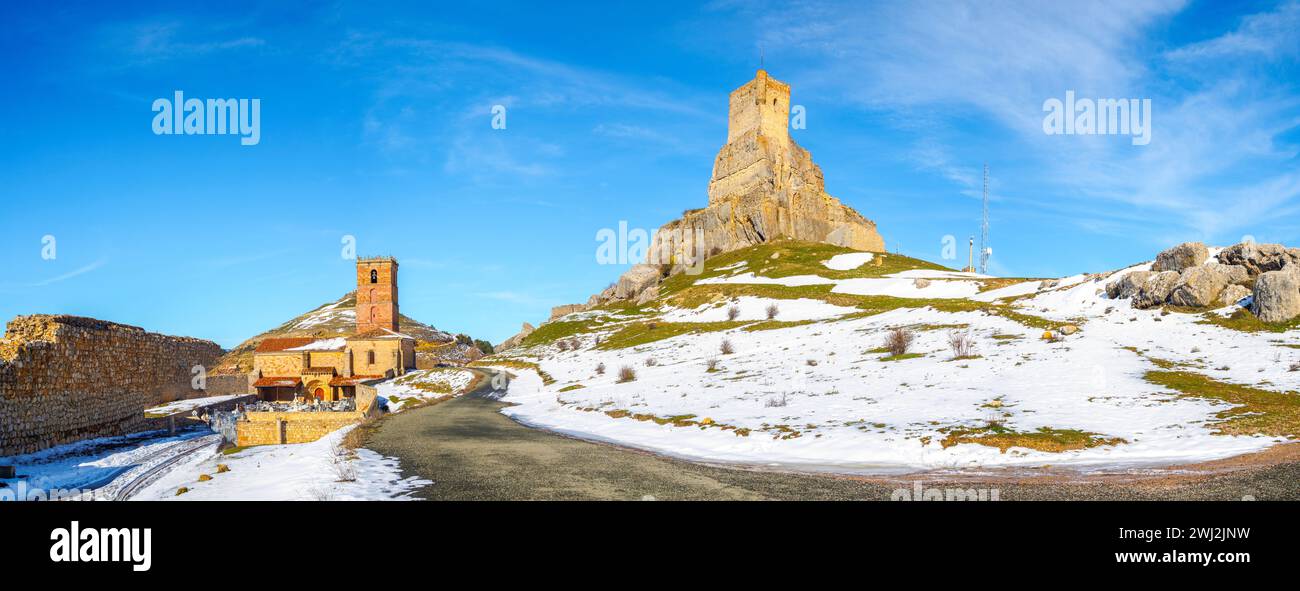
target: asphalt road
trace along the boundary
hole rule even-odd
[[[499,413],[503,405],[487,379],[477,391],[442,403],[386,416],[370,434],[365,447],[400,460],[403,471],[433,481],[414,496],[434,500],[889,500],[898,488],[914,490],[914,481],[920,480],[924,488],[997,489],[1000,500],[1077,500],[1171,499],[1240,500],[1247,495],[1259,500],[1300,498],[1300,463],[1292,462],[1205,476],[1152,479],[1129,482],[1119,479],[1079,482],[1067,478],[991,479],[915,476],[903,479],[861,478],[788,473],[703,465],[606,444],[589,442],[523,426]]]

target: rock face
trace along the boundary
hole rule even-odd
[[[494,351],[498,352],[502,352],[518,346],[520,342],[535,330],[535,327],[525,321],[522,325],[520,332],[513,336],[508,338],[500,343],[494,346]]]
[[[587,309],[587,306],[580,304],[567,304],[564,305],[552,307],[548,321],[552,321],[572,313],[584,311]]]
[[[1153,274],[1151,271],[1133,271],[1126,274],[1122,277],[1106,286],[1107,295],[1112,299],[1125,299],[1130,298],[1137,294],[1142,286]]]
[[[1202,265],[1208,258],[1208,248],[1201,242],[1188,242],[1176,246],[1158,254],[1152,268],[1155,272],[1170,271],[1181,272],[1188,268]]]
[[[9,322],[4,339],[0,339],[0,456],[27,453],[83,439],[120,435],[138,430],[145,423],[144,410],[154,405],[175,400],[207,396],[204,390],[195,390],[193,367],[213,368],[224,351],[215,343],[204,340],[150,333],[136,327],[82,317],[37,315],[18,317]]]
[[[685,212],[682,218],[665,224],[652,239],[647,257],[652,265],[663,265],[673,274],[700,262],[707,256],[771,241],[779,237],[834,244],[865,251],[884,251],[885,245],[874,223],[825,192],[822,172],[809,153],[789,137],[790,87],[759,70],[755,78],[730,94],[727,144],[717,154],[708,188],[709,206]],[[635,300],[649,285],[650,272],[635,267],[620,279],[614,299]]]
[[[1169,295],[1169,303],[1179,306],[1188,307],[1206,307],[1216,302],[1218,297],[1228,284],[1228,279],[1234,274],[1218,268],[1228,268],[1224,265],[1200,265],[1185,269],[1180,275],[1176,286]],[[1233,266],[1238,270],[1242,267]]]
[[[1133,297],[1132,307],[1142,309],[1151,308],[1163,304],[1174,289],[1180,276],[1178,272],[1170,270],[1152,274],[1139,289],[1138,293]]]
[[[1220,263],[1228,265],[1240,265],[1248,269],[1249,275],[1253,277],[1265,272],[1280,270],[1286,267],[1300,264],[1300,249],[1294,248],[1288,248],[1280,244],[1267,244],[1241,243],[1226,248],[1218,254],[1216,258]]]
[[[1218,304],[1222,306],[1226,306],[1235,305],[1243,299],[1252,295],[1252,291],[1241,285],[1228,285],[1224,290],[1219,297]]]
[[[1274,323],[1288,321],[1300,315],[1300,274],[1289,270],[1278,270],[1261,273],[1257,278],[1250,310],[1262,321]]]

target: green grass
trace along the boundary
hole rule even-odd
[[[918,353],[903,353],[905,354],[894,355],[890,355],[877,359],[882,362],[891,361],[898,361],[910,359],[920,358],[924,357],[924,354]]]
[[[787,328],[801,326],[811,324],[817,321],[811,320],[790,321],[770,320],[752,323],[744,327],[743,330],[749,332]]]
[[[571,384],[573,385],[563,387],[557,391],[561,392],[567,392],[585,388],[585,386],[581,384]]]
[[[879,277],[888,274],[917,269],[940,270],[953,270],[941,265],[893,253],[875,253],[874,259],[853,270],[838,271],[827,268],[823,262],[838,254],[860,252],[849,248],[826,244],[791,240],[777,240],[772,242],[721,254],[706,260],[702,273],[695,275],[680,273],[668,278],[661,286],[660,293],[665,296],[673,294],[701,279],[716,277],[737,272],[742,273],[750,272],[767,277],[785,277],[799,275],[816,275],[830,279],[845,279],[865,277]],[[720,270],[744,261],[744,266],[738,269]]]
[[[1224,317],[1214,313],[1205,313],[1199,323],[1213,325],[1244,332],[1269,332],[1282,333],[1300,327],[1300,317],[1284,323],[1266,323],[1245,309],[1238,309],[1228,316]]]
[[[743,326],[748,323],[739,321],[722,321],[718,322],[688,323],[640,322],[629,324],[602,340],[596,348],[603,350],[621,349],[649,343],[681,335],[722,331]]]
[[[1045,426],[1034,431],[1023,432],[1012,430],[998,423],[991,422],[981,427],[962,427],[939,430],[947,436],[939,443],[945,448],[964,443],[973,443],[997,448],[1003,453],[1014,446],[1054,453],[1110,445],[1128,443],[1123,438],[1107,438],[1097,434],[1075,429],[1058,429]]]
[[[1216,433],[1230,435],[1262,435],[1294,438],[1300,435],[1300,394],[1293,392],[1275,392],[1242,385],[1226,383],[1195,372],[1166,370],[1153,370],[1147,372],[1144,377],[1148,382],[1162,386],[1178,392],[1184,396],[1216,400],[1237,405],[1217,413]]]
[[[529,347],[551,343],[558,340],[592,332],[606,322],[597,318],[583,320],[548,322],[540,326],[521,341],[520,346]]]

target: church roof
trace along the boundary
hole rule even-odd
[[[283,352],[294,348],[306,346],[318,340],[311,337],[278,337],[264,339],[258,346],[255,352],[262,353]]]
[[[272,387],[295,387],[301,383],[300,377],[262,377],[254,382],[253,387],[257,388]]]
[[[415,340],[414,337],[380,327],[368,330],[349,337],[347,340],[362,340],[385,339],[408,339]]]

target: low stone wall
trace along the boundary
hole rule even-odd
[[[32,315],[18,317],[9,322],[4,340],[0,340],[0,456],[35,452],[49,447],[89,438],[119,435],[137,430],[144,419],[143,409],[170,401],[208,395],[191,387],[193,366],[214,367],[223,350],[211,341],[151,333],[137,327],[75,316]]]
[[[355,411],[351,412],[248,412],[237,424],[237,445],[242,446],[304,443],[315,441],[332,432],[349,425],[359,422],[365,418],[365,413]]]

